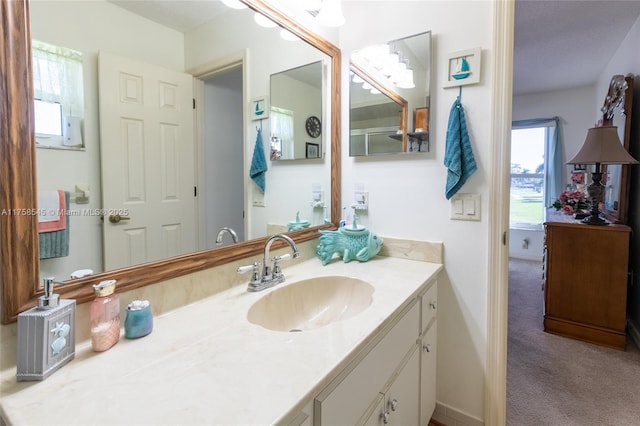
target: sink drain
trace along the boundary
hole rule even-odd
[[[289,330],[289,332],[302,332],[302,330],[300,329],[293,329]]]

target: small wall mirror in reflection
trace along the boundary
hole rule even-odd
[[[323,76],[323,65],[321,60],[270,75],[270,93],[271,103],[269,120],[270,126],[270,157],[271,161],[280,160],[313,159],[322,157],[324,150],[322,126],[323,120],[322,110]]]
[[[350,156],[360,156],[401,153],[417,153],[429,151],[429,116],[431,52],[431,32],[425,32],[386,43],[372,46],[353,52],[351,56],[350,107]]]

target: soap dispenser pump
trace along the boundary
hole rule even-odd
[[[74,299],[60,299],[58,294],[53,293],[55,282],[55,277],[47,277],[43,279],[44,294],[39,297],[37,306],[19,314],[18,319],[17,372],[16,376],[18,381],[24,381],[43,380],[75,357],[75,312],[76,304]]]

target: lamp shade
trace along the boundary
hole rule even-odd
[[[576,155],[567,164],[638,164],[637,160],[633,158],[623,146],[618,135],[617,126],[603,126],[603,127],[589,128],[584,144]]]

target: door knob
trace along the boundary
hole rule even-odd
[[[116,224],[123,220],[129,220],[131,219],[127,216],[123,216],[119,214],[111,214],[108,219],[110,223]]]

